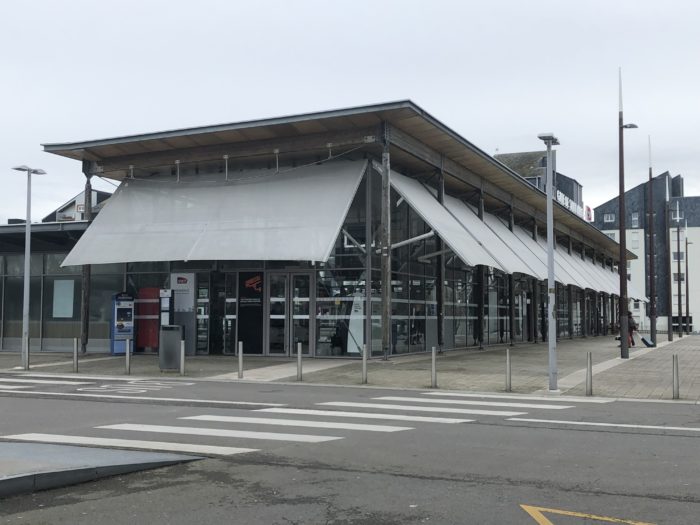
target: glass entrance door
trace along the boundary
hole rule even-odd
[[[283,356],[296,355],[298,342],[302,344],[302,355],[312,355],[312,293],[312,273],[284,272],[270,272],[267,281],[267,351],[269,355],[276,355]]]

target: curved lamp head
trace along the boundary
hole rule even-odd
[[[622,125],[622,128],[625,129],[635,129],[639,127],[635,124],[631,123],[627,124]]]

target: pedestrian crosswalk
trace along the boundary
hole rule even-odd
[[[496,418],[508,418],[527,415],[530,410],[545,411],[558,411],[575,408],[571,400],[548,399],[536,403],[539,399],[465,394],[432,392],[403,396],[390,395],[374,397],[365,401],[317,401],[314,408],[297,408],[271,404],[264,407],[232,407],[225,414],[221,409],[216,413],[192,413],[178,417],[163,415],[158,422],[151,419],[146,423],[135,421],[123,421],[86,428],[80,435],[33,433],[5,435],[0,438],[6,440],[176,452],[213,456],[224,456],[261,451],[275,442],[314,444],[338,442],[356,433],[399,433],[415,431],[426,426],[465,424]],[[130,439],[134,436],[143,436],[148,439]]]

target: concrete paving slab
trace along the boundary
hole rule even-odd
[[[0,442],[0,497],[6,497],[18,494],[66,486],[122,474],[177,464],[202,459],[198,456],[174,454],[103,449],[99,448],[29,443]]]

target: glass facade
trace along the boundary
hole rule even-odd
[[[197,353],[234,354],[239,340],[245,343],[245,353],[287,356],[295,355],[299,343],[304,354],[322,357],[359,357],[366,343],[374,356],[382,355],[381,304],[381,278],[379,248],[381,178],[377,175],[361,182],[326,263],[290,261],[182,261],[95,265],[91,266],[89,350],[108,351],[112,295],[124,290],[138,299],[171,286],[171,273],[194,275],[194,345]],[[393,189],[391,195],[391,243],[405,243],[391,250],[391,354],[426,352],[438,346],[438,286],[443,285],[443,349],[455,349],[547,339],[546,284],[524,275],[510,276],[494,268],[469,266],[438,240],[429,226]],[[67,350],[80,334],[82,275],[80,267],[60,267],[67,253],[35,253],[31,259],[30,336],[41,342],[32,349]],[[0,258],[0,349],[19,349],[22,328],[23,255],[3,254]],[[586,323],[589,334],[602,333],[603,298],[572,287],[557,285],[557,327],[559,337],[578,336]],[[438,280],[438,266],[441,256],[444,263],[443,283]],[[613,326],[614,308],[608,308],[609,325]],[[514,315],[511,333],[511,295]],[[137,311],[135,324],[142,322]]]

